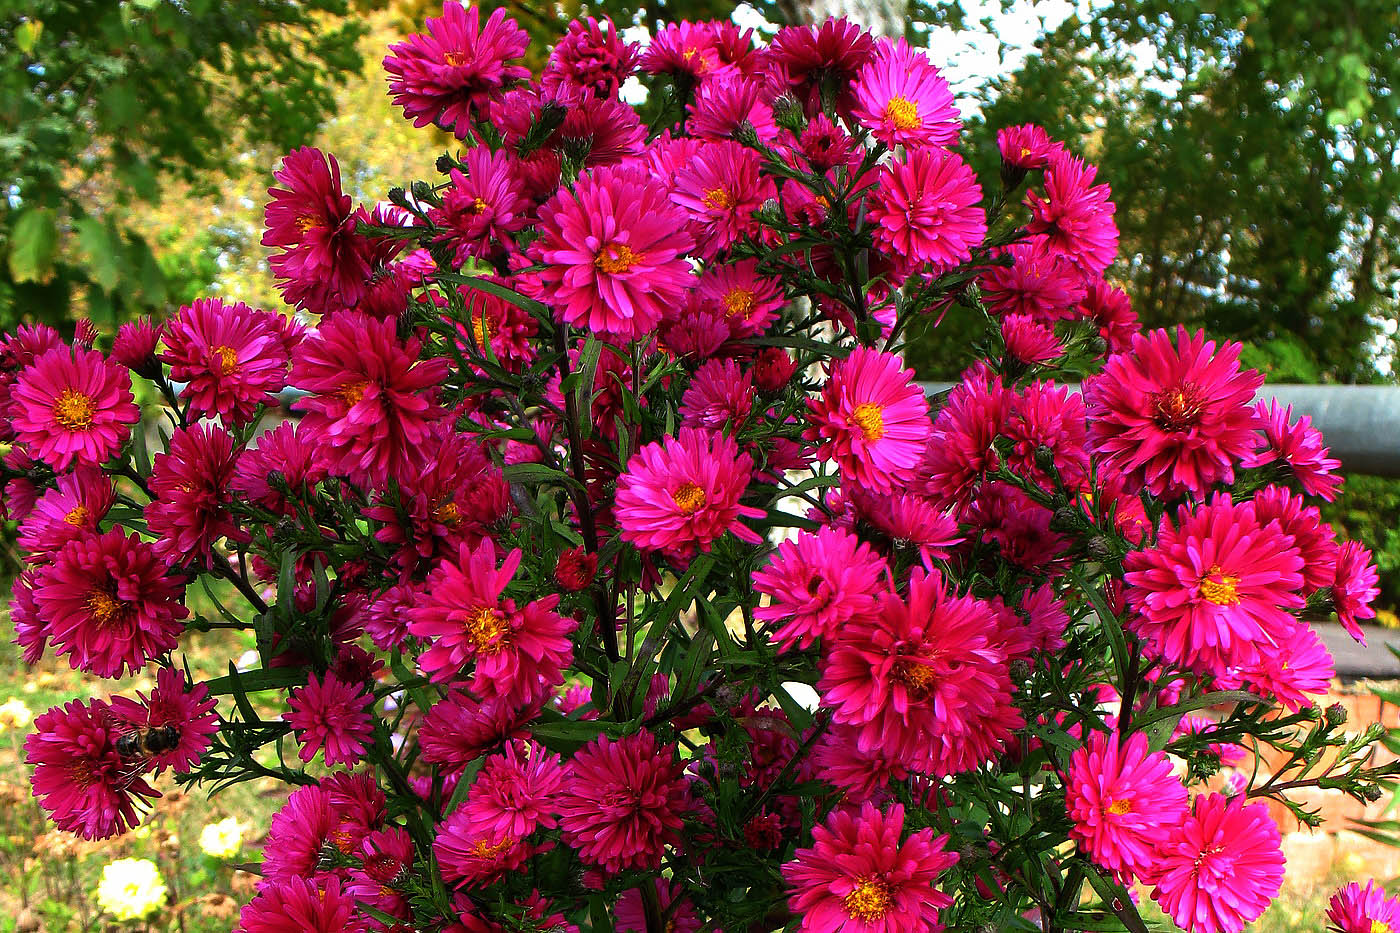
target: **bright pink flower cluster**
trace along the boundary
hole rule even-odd
[[[606,19],[570,23],[538,76],[525,67],[526,32],[508,16],[450,1],[388,54],[389,93],[408,119],[463,141],[438,162],[439,177],[357,206],[333,157],[309,147],[287,154],[269,191],[263,243],[287,309],[200,298],[162,321],[129,322],[108,340],[86,321],[68,342],[53,328],[24,325],[0,344],[3,499],[27,562],[14,584],[10,617],[28,662],[50,652],[98,678],[153,670],[147,693],[70,703],[41,714],[25,744],[37,800],[61,828],[99,839],[138,825],[166,775],[212,785],[271,775],[297,787],[272,821],[242,931],[799,931],[877,933],[1027,927],[1051,907],[1129,914],[1136,883],[1191,933],[1240,933],[1280,890],[1280,832],[1260,800],[1280,792],[1236,770],[1249,741],[1281,720],[1334,739],[1339,723],[1313,709],[1334,675],[1318,626],[1332,615],[1359,639],[1378,595],[1378,575],[1362,542],[1339,542],[1316,502],[1336,497],[1339,468],[1308,419],[1255,399],[1263,377],[1240,367],[1240,348],[1181,328],[1140,333],[1128,296],[1109,280],[1118,244],[1111,193],[1093,168],[1034,124],[998,132],[1001,171],[981,178],[937,52],[871,36],[846,19],[782,28],[769,43],[726,22],[667,24],[643,47]],[[908,338],[956,314],[977,331],[976,354],[949,392],[930,394],[900,356]],[[1335,898],[1328,917],[1344,933],[1400,920],[1379,889],[1350,887]],[[192,683],[181,642],[191,632],[232,651],[227,675]],[[1358,766],[1327,780],[1362,797],[1390,772]],[[640,110],[621,99],[634,80],[649,93]]]

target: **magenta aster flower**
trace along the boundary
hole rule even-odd
[[[655,735],[646,729],[615,741],[602,734],[576,753],[567,766],[568,778],[557,801],[561,835],[585,863],[602,867],[610,873],[630,869],[654,870],[660,867],[666,847],[679,845],[683,818],[692,806],[690,790],[674,745],[658,746]]]
[[[1229,343],[1219,348],[1201,332],[1191,335],[1180,326],[1174,338],[1162,329],[1134,336],[1131,350],[1110,358],[1101,374],[1085,383],[1084,392],[1093,448],[1104,470],[1121,471],[1156,495],[1179,494],[1184,491],[1203,494],[1216,483],[1233,481],[1235,464],[1255,450],[1256,417],[1250,404],[1264,377],[1252,370],[1241,371],[1239,364],[1240,343]]]
[[[330,836],[337,823],[331,807],[328,789],[318,785],[308,785],[293,791],[281,809],[272,817],[263,846],[262,875],[271,882],[280,882],[317,875],[323,849],[331,843]]]
[[[272,486],[274,472],[294,499],[302,496],[325,478],[326,472],[316,455],[316,448],[307,442],[306,434],[293,421],[284,421],[255,439],[254,446],[245,449],[237,458],[233,475],[229,480],[229,489],[238,496],[269,509],[289,514],[294,513],[295,507],[288,498],[288,494]]]
[[[1355,540],[1340,543],[1337,557],[1336,574],[1332,587],[1333,604],[1339,621],[1353,638],[1364,645],[1365,639],[1358,620],[1374,618],[1376,614],[1372,604],[1379,594],[1378,575],[1371,551]]]
[[[182,602],[183,586],[166,576],[165,568],[152,547],[133,533],[128,537],[118,526],[101,535],[89,535],[73,540],[56,555],[54,563],[40,575],[35,593],[37,605],[59,655],[69,654],[71,666],[104,677],[119,677],[140,670],[147,662],[175,648],[183,627],[181,621],[188,613]]]
[[[941,273],[971,258],[971,249],[981,244],[986,234],[985,214],[979,203],[983,194],[972,170],[958,155],[934,147],[908,151],[904,161],[885,166],[879,170],[878,185],[870,196],[869,215],[875,247],[888,250],[911,263],[930,266],[933,273]]]
[[[728,531],[747,543],[759,543],[760,537],[741,523],[739,518],[761,518],[764,510],[739,504],[752,474],[752,460],[747,453],[740,454],[734,438],[683,426],[678,434],[644,446],[629,460],[618,482],[614,513],[623,539],[645,549],[692,551],[697,546],[708,551],[712,543]]]
[[[874,56],[857,74],[854,87],[854,117],[877,139],[891,146],[951,148],[957,144],[961,121],[950,87],[923,52],[913,49],[903,37],[896,40],[883,39],[876,43]]]
[[[1129,624],[1169,661],[1198,671],[1221,673],[1233,665],[1253,663],[1258,656],[1258,645],[1269,640],[1273,631],[1290,629],[1297,622],[1287,610],[1302,607],[1302,557],[1290,538],[1275,525],[1261,526],[1251,503],[1234,504],[1228,495],[1217,495],[1207,504],[1179,507],[1175,524],[1164,516],[1153,548],[1129,553],[1125,561],[1128,602],[1137,613]]]
[[[221,538],[239,539],[244,535],[229,510],[229,491],[238,456],[232,436],[222,428],[212,424],[197,424],[174,433],[167,453],[155,454],[149,487],[156,498],[146,508],[147,528],[157,536],[155,551],[172,566],[201,561],[206,564],[212,561],[214,544]]]
[[[162,334],[162,325],[153,322],[148,316],[124,323],[120,326],[115,337],[111,353],[111,358],[141,375],[153,376],[160,370],[155,358],[156,350]]]
[[[811,119],[799,137],[797,150],[807,162],[813,172],[822,173],[838,166],[851,166],[854,157],[855,164],[859,164],[854,140],[846,130],[834,123],[822,112]]]
[[[1000,328],[1007,358],[1029,365],[1050,363],[1064,355],[1064,348],[1051,327],[1037,322],[1034,318],[1018,314],[1011,314],[1003,318]]]
[[[157,673],[156,687],[147,695],[138,693],[138,700],[122,697],[113,697],[111,703],[112,715],[121,722],[135,728],[156,728],[172,726],[178,728],[179,738],[174,748],[153,757],[150,763],[158,774],[168,767],[180,774],[188,773],[202,758],[219,726],[216,710],[217,703],[203,683],[190,684],[182,671],[162,666]]]
[[[14,643],[23,650],[22,657],[26,665],[33,666],[42,658],[48,639],[48,625],[40,616],[34,591],[40,572],[34,568],[30,567],[21,571],[12,584],[12,597],[10,605],[10,621],[15,633]]]
[[[774,83],[786,86],[803,105],[809,118],[824,110],[822,95],[825,88],[835,89],[835,108],[838,115],[847,117],[852,113],[854,102],[852,82],[874,53],[874,41],[869,33],[846,17],[828,19],[820,25],[787,26],[779,30],[768,49],[768,58]]]
[[[760,173],[760,162],[756,152],[734,141],[724,140],[707,143],[698,149],[689,164],[677,170],[670,199],[686,211],[691,219],[690,227],[696,243],[696,256],[708,260],[741,239],[758,235],[761,226],[753,213],[766,201],[777,196],[771,179]]]
[[[369,707],[373,701],[365,691],[363,684],[344,683],[332,673],[326,673],[322,679],[313,673],[304,686],[291,690],[288,700],[290,711],[281,715],[290,724],[300,748],[299,756],[303,762],[309,762],[323,749],[326,766],[340,764],[354,765],[362,759],[372,728]]]
[[[693,282],[690,267],[684,256],[694,243],[687,232],[687,213],[670,203],[667,191],[637,166],[625,168],[599,168],[582,175],[572,191],[561,189],[539,212],[540,237],[528,247],[530,256],[546,265],[539,280],[565,323],[629,340],[653,331],[669,305],[678,303]]]
[[[1165,839],[1158,852],[1148,880],[1155,885],[1152,896],[1179,927],[1191,933],[1242,933],[1245,924],[1258,918],[1279,893],[1285,872],[1280,833],[1263,803],[1246,804],[1241,797],[1229,798],[1214,793],[1197,795],[1190,815]]]
[[[98,469],[90,466],[79,466],[71,473],[58,476],[54,487],[43,494],[19,526],[18,543],[31,564],[47,563],[69,542],[88,533],[97,533],[101,522],[115,502],[115,492],[111,480]]]
[[[888,492],[912,479],[932,432],[928,403],[911,370],[903,368],[900,356],[859,346],[846,358],[832,362],[820,397],[808,400],[810,426],[804,432],[805,439],[821,442],[816,456],[836,461],[846,479],[876,492]]]
[[[1000,253],[1013,257],[1013,266],[990,266],[978,276],[983,298],[989,310],[998,315],[1024,315],[1042,323],[1075,317],[1077,304],[1085,297],[1086,289],[1083,276],[1072,263],[1048,249],[1042,237],[1006,246]]]
[[[1140,330],[1138,318],[1132,307],[1128,295],[1121,289],[1111,285],[1100,278],[1095,278],[1088,284],[1086,294],[1077,311],[1077,315],[1094,321],[1098,326],[1100,337],[1106,342],[1108,354],[1123,353],[1130,348],[1134,337]]]
[[[341,879],[334,874],[324,873],[314,878],[292,877],[263,886],[256,897],[242,908],[236,933],[364,933],[370,928],[362,914],[358,911],[355,898],[349,890],[342,888]]]
[[[981,373],[973,373],[953,389],[934,420],[930,441],[919,469],[921,478],[920,491],[942,506],[962,506],[969,502],[974,488],[987,474],[1000,468],[1000,459],[993,447],[993,441],[1001,432],[1010,414],[1012,395],[998,382]]]
[[[171,379],[187,383],[180,396],[190,401],[190,414],[200,417],[217,417],[226,423],[243,424],[253,419],[259,405],[275,403],[275,394],[285,388],[287,357],[280,335],[258,314],[241,302],[227,304],[217,299],[200,299],[183,307],[163,328],[164,351],[159,358],[170,366]]]
[[[554,612],[560,597],[552,593],[518,608],[514,600],[501,597],[523,558],[519,548],[511,552],[497,568],[494,542],[487,539],[474,549],[463,543],[456,560],[445,560],[429,576],[426,598],[409,612],[409,632],[431,641],[431,647],[419,657],[419,666],[437,683],[460,677],[469,661],[475,664],[471,690],[483,699],[499,696],[523,706],[562,683],[562,670],[573,656],[570,635],[577,623]]]
[[[575,19],[568,24],[565,34],[556,42],[541,76],[541,82],[547,90],[562,84],[570,84],[589,90],[597,97],[615,97],[621,86],[636,68],[640,54],[639,44],[624,41],[612,20],[606,17],[600,21],[591,16],[581,20]]]
[[[566,775],[560,757],[547,751],[535,741],[507,742],[503,754],[491,757],[481,769],[464,805],[468,818],[477,828],[515,838],[524,838],[539,828],[553,829],[556,825],[555,801],[562,789]]]
[[[701,365],[683,394],[679,412],[683,425],[719,432],[728,426],[735,431],[745,424],[752,412],[754,393],[751,373],[743,370],[732,360],[712,359]]]
[[[583,167],[614,166],[641,156],[645,147],[646,132],[635,109],[617,98],[582,96],[561,101],[566,108],[564,120],[557,133],[557,144],[562,151],[583,154]]]
[[[753,590],[769,598],[769,604],[755,609],[754,615],[759,621],[782,624],[771,636],[775,644],[805,648],[816,638],[832,638],[851,620],[866,618],[877,610],[880,595],[888,590],[888,564],[865,543],[847,531],[825,525],[814,533],[804,532],[794,540],[781,541],[768,564],[753,573]]]
[[[426,19],[426,33],[412,34],[404,41],[392,45],[382,64],[390,76],[389,87],[394,102],[418,128],[434,123],[464,139],[471,134],[471,122],[508,83],[530,77],[529,69],[509,62],[524,55],[529,45],[528,35],[498,7],[482,25],[477,6],[468,7],[455,0],[444,0],[442,16]]]
[[[834,510],[836,524],[843,528],[857,529],[882,545],[915,549],[926,569],[933,569],[933,561],[948,558],[952,548],[964,540],[954,516],[930,500],[914,492],[875,493],[864,487],[853,485],[843,491],[839,498],[834,494],[828,495],[828,506]]]
[[[1003,162],[1024,170],[1040,169],[1045,167],[1052,155],[1061,150],[1063,146],[1051,139],[1043,128],[1035,124],[1023,124],[1003,128],[997,131],[997,144]]]
[[[1270,399],[1267,403],[1262,400],[1253,406],[1264,437],[1265,444],[1245,458],[1244,467],[1257,467],[1280,461],[1287,466],[1306,494],[1317,496],[1327,501],[1333,501],[1344,480],[1334,472],[1341,467],[1340,461],[1329,456],[1330,451],[1323,443],[1322,435],[1312,424],[1310,416],[1304,415],[1293,423],[1291,405],[1280,409],[1276,400]]]
[[[1118,735],[1095,731],[1071,756],[1065,776],[1066,808],[1074,824],[1069,836],[1098,864],[1120,876],[1139,875],[1152,865],[1156,848],[1173,827],[1180,825],[1187,816],[1187,791],[1173,774],[1171,763],[1162,752],[1149,752],[1145,733],[1137,732],[1121,742]]]
[[[834,811],[824,825],[813,827],[813,846],[796,850],[794,860],[782,866],[783,878],[791,890],[788,901],[803,933],[902,933],[944,930],[939,911],[953,903],[953,898],[934,887],[939,875],[958,862],[958,854],[947,850],[948,836],[935,836],[933,828],[923,828],[904,837],[905,811],[898,803],[881,812],[871,803],[864,803],[858,812],[844,808]]]
[[[1010,417],[1000,433],[1014,442],[1007,461],[1011,469],[1023,476],[1033,479],[1050,491],[1054,488],[1049,476],[1037,462],[1036,450],[1047,448],[1053,452],[1054,467],[1067,488],[1080,488],[1087,484],[1091,461],[1086,448],[1088,429],[1082,397],[1064,386],[1038,381],[1026,386],[1012,397]]]
[[[369,217],[353,209],[351,197],[343,193],[339,169],[335,158],[309,146],[289,152],[274,178],[285,187],[268,189],[270,199],[265,208],[265,227],[261,244],[280,249],[269,260],[287,302],[317,313],[354,305],[362,296],[371,273],[369,242],[356,233],[356,225]]]
[[[747,122],[759,140],[770,144],[778,137],[778,128],[774,122],[771,104],[773,95],[768,83],[758,78],[750,78],[735,74],[730,76],[722,76],[703,82],[697,90],[695,100],[686,106],[689,114],[687,128],[691,135],[705,140],[729,140]]]
[[[1259,645],[1258,659],[1236,666],[1217,682],[1228,690],[1243,686],[1266,698],[1275,699],[1292,713],[1315,706],[1317,698],[1326,695],[1336,674],[1334,661],[1328,649],[1314,630],[1307,623],[1297,622],[1290,628],[1271,631],[1271,640]]]
[[[129,437],[131,427],[141,415],[133,400],[130,377],[126,370],[94,350],[73,350],[62,346],[46,351],[20,372],[12,391],[12,424],[17,442],[26,446],[31,455],[62,472],[76,463],[99,465],[118,453]]]
[[[32,769],[33,794],[58,827],[87,839],[105,839],[125,832],[138,823],[137,804],[159,796],[116,751],[115,742],[122,729],[102,700],[76,701],[52,708],[38,717],[25,741],[26,761]]]
[[[1033,218],[1027,226],[1029,233],[1046,235],[1048,248],[1067,257],[1089,276],[1101,273],[1113,262],[1116,255],[1119,234],[1114,219],[1115,205],[1110,199],[1111,193],[1108,184],[1094,184],[1097,170],[1062,149],[1050,155],[1044,173],[1044,196],[1030,191],[1025,198]]]
[[[460,691],[454,691],[428,709],[419,733],[419,742],[424,760],[441,765],[446,772],[456,772],[483,755],[510,740],[524,737],[526,724],[535,717],[544,698],[539,698],[539,703],[520,706],[500,697],[479,701]]]
[[[684,896],[684,885],[656,877],[653,882],[663,914],[667,918],[666,933],[698,933],[702,928],[702,923],[693,906]],[[639,888],[631,888],[621,895],[614,909],[614,929],[619,933],[646,933],[647,929],[643,899]]]
[[[298,403],[306,411],[296,433],[316,443],[326,469],[373,487],[409,473],[417,464],[416,448],[428,438],[432,424],[442,413],[433,395],[446,376],[447,362],[441,358],[418,360],[421,342],[417,337],[399,341],[394,320],[377,321],[357,312],[342,312],[323,320],[315,333],[299,345],[292,360],[291,383],[311,393]]]
[[[443,192],[441,206],[430,208],[428,215],[433,224],[443,229],[433,241],[452,247],[455,268],[474,257],[486,259],[505,253],[512,235],[526,224],[529,203],[521,184],[515,177],[510,157],[503,151],[493,151],[483,145],[468,150],[461,158],[467,169],[466,174],[455,168],[450,170],[451,185]]]
[[[1294,544],[1303,557],[1303,591],[1305,595],[1332,584],[1336,577],[1336,566],[1338,547],[1332,527],[1323,521],[1318,507],[1307,505],[1302,497],[1281,486],[1268,486],[1256,493],[1252,501],[1258,522],[1263,526],[1275,521],[1283,533],[1293,538]]]
[[[1363,885],[1353,882],[1342,887],[1330,899],[1327,911],[1327,917],[1334,933],[1391,933],[1400,928],[1400,899],[1387,897],[1384,888],[1371,879]]]
[[[538,849],[522,838],[474,824],[464,807],[458,807],[438,827],[433,850],[444,878],[458,887],[481,887],[496,883],[508,873],[518,870]]]
[[[907,597],[884,593],[879,611],[869,619],[854,620],[839,631],[829,647],[818,688],[825,704],[834,708],[834,721],[859,727],[858,747],[863,754],[875,749],[915,770],[944,775],[967,770],[987,760],[1021,722],[1011,703],[1011,684],[995,618],[987,604],[969,596],[954,596],[939,575],[916,567],[911,573]]]
[[[457,326],[462,338],[458,344],[469,354],[487,356],[487,344],[498,364],[513,371],[519,371],[535,357],[535,339],[538,332],[538,323],[532,315],[515,305],[491,293],[463,284],[457,288],[462,297],[467,320]],[[506,282],[493,275],[485,279],[506,286]]]
[[[769,277],[758,275],[756,260],[741,260],[737,262],[710,266],[700,276],[697,291],[701,298],[719,309],[735,338],[761,335],[766,331],[785,302],[780,283]]]
[[[714,34],[702,24],[684,21],[669,23],[659,29],[643,53],[640,62],[641,69],[648,74],[684,75],[702,82],[714,76],[731,74],[733,70],[720,59]]]

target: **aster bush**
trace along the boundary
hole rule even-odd
[[[435,175],[356,207],[331,156],[306,147],[287,155],[269,192],[265,244],[292,317],[210,298],[105,338],[83,325],[69,344],[45,326],[22,327],[4,342],[5,500],[31,564],[14,586],[15,637],[32,660],[49,650],[97,677],[156,667],[149,694],[74,702],[40,715],[27,745],[36,796],[59,827],[93,839],[124,833],[160,807],[159,774],[212,790],[271,776],[293,789],[266,834],[259,890],[240,918],[241,930],[674,931],[1146,930],[1134,898],[1151,897],[1185,931],[1238,933],[1277,896],[1286,866],[1267,798],[1316,823],[1286,792],[1311,785],[1371,801],[1395,769],[1368,760],[1378,732],[1346,733],[1340,710],[1316,706],[1334,671],[1314,625],[1335,616],[1360,638],[1377,580],[1364,544],[1337,541],[1315,504],[1336,494],[1336,464],[1307,420],[1253,402],[1263,379],[1202,333],[1139,330],[1126,296],[1104,277],[1116,258],[1114,202],[1093,167],[1034,125],[1002,131],[1000,177],[979,179],[958,152],[960,121],[948,86],[926,54],[839,21],[784,29],[766,46],[728,23],[675,23],[640,51],[607,22],[573,23],[538,79],[517,63],[527,40],[514,21],[451,2],[384,60],[405,118],[456,134]],[[929,398],[898,351],[951,314],[982,326],[960,383]],[[219,628],[249,632],[257,657],[198,683],[179,653],[183,634]],[[1339,892],[1335,923],[1389,923],[1396,907],[1371,886]],[[1277,774],[1239,766],[1266,746],[1283,752]],[[637,109],[617,96],[636,71],[649,93]]]

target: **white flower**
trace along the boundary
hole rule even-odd
[[[236,818],[230,817],[218,822],[206,825],[201,832],[199,842],[201,850],[211,857],[221,859],[233,858],[241,850],[244,828]]]
[[[148,859],[123,858],[105,866],[96,892],[97,903],[118,921],[140,920],[149,916],[166,903],[167,889],[154,862]]]

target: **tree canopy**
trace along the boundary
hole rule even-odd
[[[282,149],[301,143],[314,132],[334,102],[332,87],[361,66],[355,41],[363,29],[346,0],[0,0],[0,174],[7,195],[0,205],[0,318],[6,327],[25,316],[60,324],[80,309],[100,323],[163,307],[195,278],[203,286],[213,270],[195,264],[159,262],[146,231],[131,222],[132,207],[159,201],[167,186],[179,182],[198,192],[216,191],[238,151],[264,144]]]
[[[1395,343],[1400,173],[1396,150],[1400,116],[1393,90],[1400,67],[1400,9],[1386,0],[1332,0],[1301,6],[1266,0],[1211,2],[1132,0],[1097,7],[1088,19],[1071,18],[1040,41],[1037,53],[1018,71],[990,82],[982,93],[982,119],[973,132],[986,137],[999,126],[1036,121],[1094,161],[1115,192],[1124,258],[1114,270],[1148,325],[1187,323],[1248,344],[1247,361],[1283,381],[1373,382],[1384,377]],[[945,371],[958,361],[929,348],[924,365]]]

